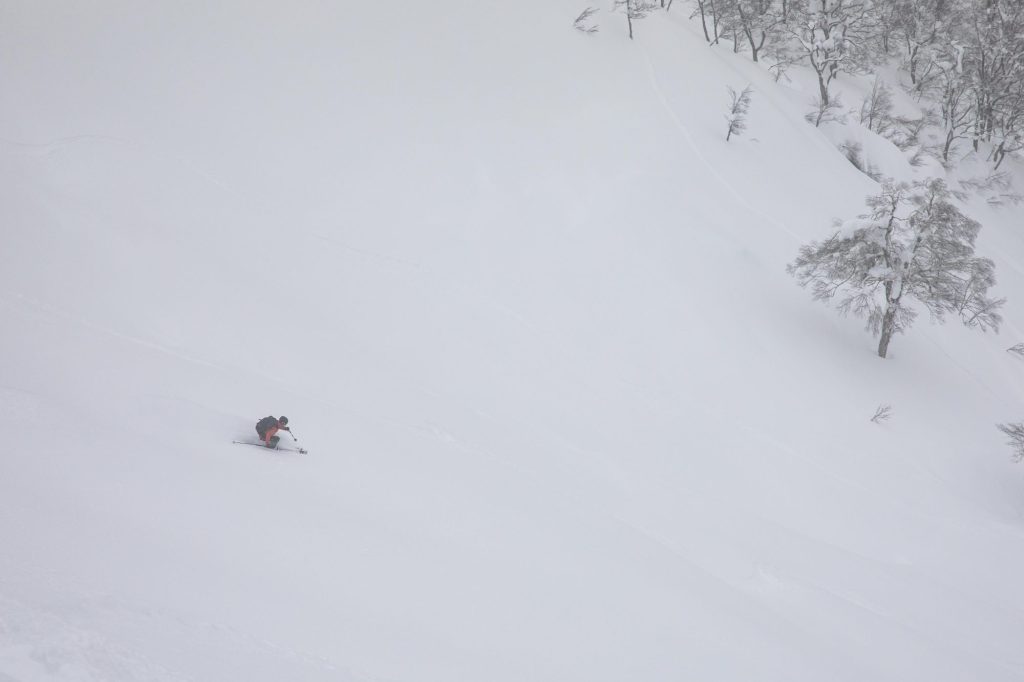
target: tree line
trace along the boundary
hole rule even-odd
[[[725,38],[736,52],[746,50],[755,62],[771,56],[771,68],[780,78],[792,64],[808,65],[817,77],[819,110],[826,113],[833,104],[832,82],[844,72],[866,73],[880,64],[897,62],[908,75],[910,92],[920,101],[933,105],[920,125],[934,123],[942,127],[943,137],[938,155],[946,164],[953,163],[961,143],[967,143],[977,152],[982,142],[992,143],[988,157],[997,169],[1008,154],[1024,149],[1024,1],[1015,0],[694,0],[694,17],[699,17],[706,41],[716,46]],[[635,21],[658,9],[671,10],[675,0],[615,0],[615,5],[625,16],[631,38]]]

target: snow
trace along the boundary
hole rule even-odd
[[[280,9],[243,3],[12,3],[0,47],[0,210],[6,258],[0,272],[0,409],[9,424],[0,477],[0,680],[489,680],[1022,680],[1024,483],[995,423],[1021,420],[1024,364],[1005,350],[1024,336],[1024,246],[1018,206],[997,210],[973,199],[968,211],[983,224],[977,254],[995,259],[1007,320],[1000,336],[919,321],[880,361],[862,325],[814,302],[784,271],[802,243],[829,237],[833,218],[855,218],[878,185],[843,158],[830,133],[803,122],[813,72],[781,85],[744,55],[707,46],[684,6],[637,21],[631,43],[620,16],[601,11],[594,36],[571,29],[581,7],[569,1],[299,4]],[[235,446],[268,413],[286,414],[308,456]],[[746,134],[724,142],[725,84],[754,89]],[[901,180],[922,177],[888,141],[864,132],[865,155]],[[880,403],[894,406],[891,420],[869,422]],[[838,91],[871,86],[841,75]],[[1021,162],[1006,161],[1020,188]]]

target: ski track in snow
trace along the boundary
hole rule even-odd
[[[222,190],[238,197],[242,197],[236,190],[226,183],[183,157],[172,155],[151,146],[116,136],[91,134],[80,134],[56,138],[46,142],[29,142],[0,137],[0,144],[33,151],[42,156],[47,156],[68,147],[90,142],[97,142],[115,144],[129,148],[164,164],[176,165]]]
[[[132,344],[136,345],[194,364],[222,371],[228,368],[179,350],[170,348],[154,341],[139,338],[89,321],[53,305],[20,293],[15,295],[0,295],[0,305],[6,305],[9,309],[22,311],[68,322],[75,326],[79,327]]]
[[[752,215],[761,219],[793,238],[794,244],[801,242],[801,237],[776,219],[756,209],[746,199],[721,173],[716,166],[703,152],[696,143],[687,127],[670,103],[664,90],[661,86],[657,75],[656,68],[648,52],[644,50],[644,57],[647,65],[652,89],[664,109],[674,124],[675,129],[681,134],[687,145],[717,183],[727,190],[732,197]]]

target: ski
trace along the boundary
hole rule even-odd
[[[308,454],[308,450],[301,448],[293,448],[280,446],[280,445],[273,448],[268,448],[262,443],[257,443],[246,441],[241,441],[233,440],[233,444],[241,444],[275,450],[292,452],[296,452],[300,454]]]

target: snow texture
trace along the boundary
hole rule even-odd
[[[910,166],[907,154],[858,124],[810,126],[802,118],[818,85],[810,69],[793,69],[783,85],[745,55],[708,47],[685,5],[645,17],[629,41],[622,16],[601,9],[593,35],[572,29],[582,5],[564,0],[321,3],[9,1],[0,46],[0,221],[4,233],[0,289],[0,410],[7,424],[0,479],[0,681],[596,682],[702,680],[931,682],[1024,680],[1024,480],[995,424],[1020,422],[1024,408],[1024,364],[1004,349],[1024,339],[1024,237],[1019,206],[997,210],[975,197],[963,209],[983,225],[976,252],[995,261],[1005,320],[1001,336],[918,323],[882,361],[861,325],[812,302],[784,271],[802,243],[827,238],[834,218],[853,219],[878,187],[835,148],[857,130],[869,163],[898,180],[921,179],[942,169]],[[234,446],[268,413],[287,414],[308,456]],[[757,94],[743,136],[724,142],[722,86],[749,83]],[[873,81],[843,74],[829,86],[856,108]],[[894,408],[890,421],[870,422],[880,403]],[[1020,192],[1021,163],[1006,161]]]

